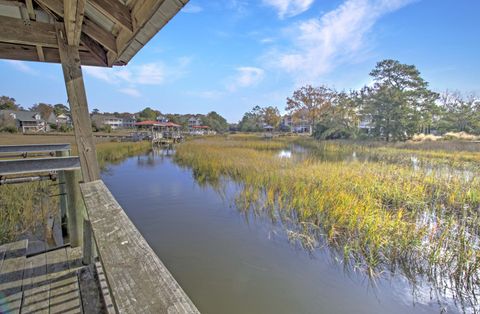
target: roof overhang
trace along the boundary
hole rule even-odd
[[[190,0],[15,0],[0,0],[0,59],[8,59],[60,63],[60,57],[58,49],[58,28],[62,28],[70,45],[79,47],[79,53],[82,65],[90,65],[108,67],[126,65],[146,43],[174,17]]]

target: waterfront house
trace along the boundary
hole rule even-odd
[[[64,125],[64,126],[71,127],[72,125],[71,117],[69,115],[63,114],[61,114],[56,117],[56,121],[57,127]]]
[[[188,124],[189,130],[193,127],[197,127],[202,125],[202,122],[200,118],[195,116],[193,116],[188,119]]]
[[[104,114],[93,114],[91,118],[94,125],[98,128],[109,126],[112,130],[119,129],[130,129],[135,127],[136,120],[134,115],[124,115],[123,117],[119,116]]]
[[[305,118],[301,116],[297,117],[290,115],[287,114],[282,117],[280,128],[283,130],[287,130],[291,132],[298,133],[307,133],[311,134],[313,130],[313,128],[310,122]]]
[[[40,132],[46,132],[50,130],[49,124],[50,118],[49,116],[49,120],[44,120],[39,112],[28,111],[2,110],[0,110],[0,119],[5,126],[12,126],[16,128],[23,133],[31,132],[35,133]]]

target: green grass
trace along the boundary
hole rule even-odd
[[[440,290],[449,287],[460,296],[472,296],[474,291],[478,292],[480,257],[478,248],[480,196],[480,179],[475,176],[463,177],[443,168],[427,167],[415,170],[404,160],[414,154],[423,161],[433,164],[439,163],[460,166],[464,163],[473,164],[478,160],[479,154],[472,152],[464,155],[457,152],[416,150],[410,148],[384,147],[341,142],[316,142],[310,139],[282,138],[264,142],[256,138],[230,137],[192,141],[180,145],[175,156],[177,163],[192,168],[195,176],[199,181],[217,186],[223,177],[231,178],[242,186],[237,198],[237,205],[240,210],[264,211],[274,219],[281,219],[289,235],[309,249],[313,249],[316,243],[325,243],[348,265],[362,270],[372,278],[385,271],[399,270],[414,283],[420,274]],[[313,156],[327,152],[342,154],[356,151],[375,156],[369,161],[338,161],[313,157],[304,159],[280,159],[271,151],[293,144],[308,147]],[[448,274],[448,285],[443,281],[442,274]]]

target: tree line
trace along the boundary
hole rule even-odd
[[[201,114],[192,115],[190,114],[166,114],[164,115],[158,110],[147,107],[142,110],[133,114],[137,121],[154,120],[154,121],[160,116],[164,116],[167,120],[178,124],[185,128],[188,128],[188,119],[192,117],[200,119],[202,125],[208,126],[213,130],[220,133],[228,131],[229,126],[225,118],[216,112],[212,111],[205,115]],[[53,105],[44,103],[38,103],[26,108],[21,105],[13,98],[6,96],[0,96],[0,110],[7,110],[20,111],[27,110],[37,112],[45,119],[53,113],[57,116],[63,114],[70,115],[70,108],[62,104],[57,104]],[[102,113],[97,109],[93,109],[91,114],[99,114],[112,115],[119,118],[124,118],[131,117],[133,113],[123,112],[115,112],[111,113],[107,112]],[[0,120],[0,130],[9,122]],[[98,129],[94,124],[94,130]],[[55,129],[57,126],[51,126]]]
[[[312,126],[314,136],[320,139],[332,139],[365,137],[390,141],[406,140],[418,133],[430,134],[435,133],[442,134],[448,132],[465,132],[480,135],[480,100],[474,95],[464,95],[459,92],[446,91],[440,94],[431,90],[428,83],[422,78],[418,69],[413,65],[403,64],[395,60],[384,60],[377,63],[375,67],[370,73],[373,83],[358,90],[346,91],[338,91],[326,85],[317,86],[307,85],[295,90],[292,96],[287,98],[285,109],[294,121],[303,121]],[[257,106],[244,115],[238,126],[241,131],[260,131],[264,125],[268,124],[277,129],[281,128],[279,110],[272,106],[262,108]]]

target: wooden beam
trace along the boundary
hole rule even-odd
[[[15,44],[1,43],[0,41],[0,59],[20,60],[25,61],[43,61],[39,59],[38,52],[35,46]],[[79,53],[82,65],[95,66],[100,66],[104,67],[106,65],[101,62],[100,63],[98,58],[94,56],[90,51],[80,51]],[[61,63],[59,54],[58,49],[45,47],[42,50],[44,54],[44,62],[53,63]]]
[[[1,160],[0,163],[0,176],[14,175],[25,174],[40,173],[57,171],[64,170],[72,170],[79,169],[80,165],[78,157],[55,157],[53,158],[45,158],[23,159]]]
[[[28,13],[29,16],[31,20],[36,20],[36,15],[33,6],[32,0],[27,0],[25,1]]]
[[[91,5],[103,14],[116,23],[120,25],[125,29],[132,33],[133,30],[132,23],[132,19],[130,10],[118,0],[87,0]]]
[[[57,47],[58,45],[55,33],[55,26],[51,24],[32,21],[26,23],[24,20],[3,16],[0,18],[0,42],[5,42],[9,43],[33,45],[39,45],[49,47]]]
[[[93,56],[98,59],[99,63],[106,67],[108,63],[107,62],[107,55],[105,50],[96,42],[88,36],[82,33],[81,38],[81,43],[87,48],[88,48]]]
[[[85,34],[96,41],[103,46],[108,50],[116,54],[117,52],[117,48],[116,39],[114,35],[107,31],[102,28],[92,21],[87,18],[83,18],[83,25],[82,29]],[[64,16],[64,9],[62,0],[36,0],[36,2],[46,7],[59,16],[63,18]]]
[[[81,67],[78,47],[74,46],[70,46],[66,44],[66,35],[63,23],[55,23],[56,27],[59,51],[67,92],[74,128],[74,132],[79,154],[82,169],[83,181],[88,182],[94,181],[100,178],[99,166],[97,161],[96,150],[93,136],[91,122],[88,107],[86,94]]]
[[[37,153],[53,152],[60,151],[67,151],[71,150],[70,144],[67,143],[63,144],[42,144],[20,145],[0,145],[0,154],[10,154],[14,153],[18,154]]]
[[[45,62],[45,58],[42,46],[38,45],[36,45],[36,47],[38,58],[40,62]]]
[[[88,19],[84,19],[83,32],[91,38],[93,39],[110,51],[116,54],[117,52],[117,46],[115,37],[110,33],[106,31],[93,22]]]
[[[61,17],[65,16],[64,15],[63,3],[62,0],[35,0],[39,5],[47,7],[50,10],[56,14]]]
[[[64,0],[64,22],[66,31],[67,41],[68,44],[74,46],[78,46],[80,42],[80,37],[82,30],[86,0]]]

